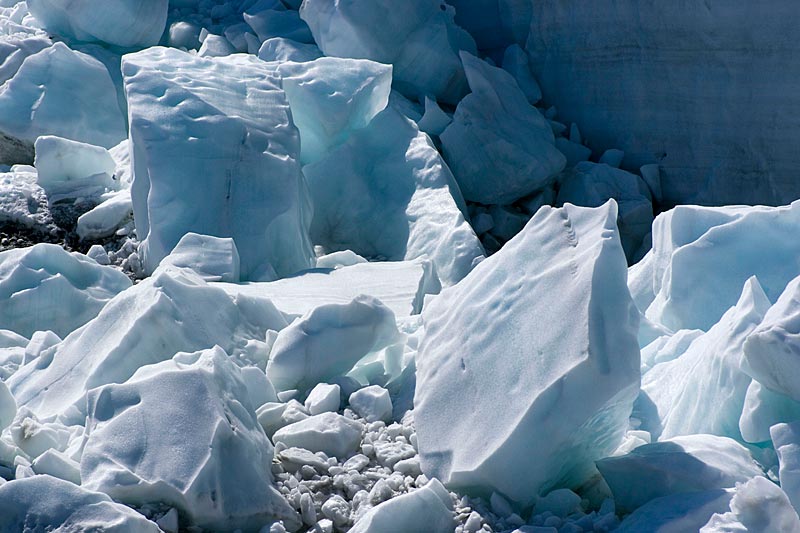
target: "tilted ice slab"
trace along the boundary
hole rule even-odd
[[[252,56],[236,55],[215,59],[199,58],[177,50],[157,47],[123,57],[123,71],[129,108],[131,154],[134,182],[131,188],[135,220],[146,272],[152,272],[186,232],[233,238],[240,253],[242,278],[257,280],[285,276],[312,266],[313,255],[307,233],[310,217],[307,194],[299,162],[300,142],[284,93],[268,65]]]
[[[747,279],[755,274],[770,301],[775,301],[788,283],[797,275],[797,265],[800,260],[800,241],[794,238],[800,221],[800,201],[779,208],[736,206],[715,208],[691,206],[679,206],[656,217],[653,226],[653,256],[645,272],[638,273],[645,279],[651,277],[653,301],[646,311],[646,317],[671,329],[701,329],[708,331],[737,300]],[[646,295],[639,295],[637,301],[648,301]],[[643,282],[639,290],[647,291],[649,287]]]
[[[467,91],[466,81],[458,53],[461,49],[476,53],[474,40],[453,22],[454,11],[444,3],[433,0],[409,0],[402,3],[383,3],[370,0],[305,0],[300,9],[300,15],[308,24],[318,46],[326,56],[362,58],[393,65],[395,85],[405,95],[420,100],[427,94],[447,103],[456,104]]]
[[[299,131],[301,139],[301,160],[304,165],[324,158],[335,146],[342,144],[353,131],[367,126],[374,116],[387,106],[392,82],[392,67],[374,61],[326,57],[303,63],[288,62],[280,64],[276,69],[290,106],[293,120]]]
[[[85,408],[85,394],[90,389],[104,384],[124,382],[141,366],[166,360],[178,352],[205,349],[218,345],[231,355],[241,353],[249,339],[264,339],[268,329],[279,330],[287,325],[285,317],[266,300],[255,300],[245,297],[235,300],[218,288],[210,286],[194,273],[185,271],[160,272],[119,295],[105,306],[96,319],[66,337],[64,341],[19,370],[8,383],[18,403],[27,406],[41,418],[62,414],[69,420],[82,421]]]
[[[616,227],[617,205],[612,201],[599,208],[541,208],[519,235],[482,263],[460,284],[443,292],[424,313],[425,333],[417,358],[417,377],[414,413],[423,472],[453,487],[489,495],[494,490],[522,504],[530,504],[538,495],[558,486],[577,486],[586,480],[595,460],[610,454],[622,439],[639,385],[638,314],[626,288],[626,264]]]
[[[745,285],[739,302],[732,308],[705,334],[695,339],[684,353],[673,360],[656,365],[642,377],[642,390],[656,406],[662,427],[660,439],[701,433],[725,436],[740,440],[739,422],[751,378],[740,369],[744,356],[743,346],[748,337],[759,325],[770,307],[770,303],[754,276]]]
[[[629,513],[653,499],[679,493],[731,488],[738,482],[746,481],[753,477],[763,475],[762,471],[752,458],[747,448],[729,438],[701,434],[679,437],[644,445],[623,456],[605,458],[597,462],[597,466],[613,493],[617,509]]]
[[[34,332],[50,330],[63,337],[95,318],[108,301],[131,286],[130,280],[121,272],[113,268],[101,265],[81,254],[68,252],[58,245],[41,243],[31,247],[8,250],[0,253],[0,327],[9,329],[29,338]]]
[[[800,182],[795,178],[800,156],[796,148],[800,135],[800,96],[793,90],[798,74],[796,65],[797,41],[790,31],[797,23],[796,5],[789,1],[773,1],[766,10],[739,1],[712,5],[700,0],[681,2],[653,2],[644,7],[639,0],[603,0],[575,8],[555,0],[533,2],[530,35],[526,47],[546,100],[557,106],[561,120],[578,124],[586,141],[598,154],[609,148],[622,148],[626,154],[626,165],[636,168],[647,162],[658,162],[662,170],[665,203],[766,204],[780,205],[800,197]]]
[[[44,531],[53,528],[53,531],[103,531],[109,533],[157,533],[161,531],[157,525],[127,506],[115,502],[107,495],[87,490],[70,482],[47,475],[38,475],[29,478],[15,480],[0,485],[0,529],[4,531]]]
[[[550,184],[566,164],[566,158],[555,148],[552,128],[542,114],[530,104],[511,74],[463,51],[461,57],[471,91],[458,105],[452,122],[440,136],[444,156],[454,173],[466,200],[487,204],[508,204]]]
[[[27,57],[13,77],[0,87],[0,133],[31,145],[40,135],[53,135],[108,148],[117,144],[126,137],[125,122],[117,100],[114,84],[105,66],[97,60],[86,54],[72,50],[61,42]]]
[[[272,485],[271,465],[274,449],[257,421],[241,371],[220,347],[202,352],[177,354],[173,359],[141,368],[124,384],[111,384],[92,390],[88,397],[88,414],[84,448],[81,458],[81,480],[84,487],[109,494],[117,501],[132,505],[163,504],[177,507],[193,525],[216,531],[229,531],[239,528],[254,530],[278,518],[299,527],[296,514]]]
[[[28,0],[27,4],[30,11],[41,25],[51,34],[57,34],[67,39],[86,42],[98,41],[121,47],[145,47],[157,44],[161,38],[167,20],[168,0]]]
[[[372,508],[354,524],[350,532],[355,533],[362,533],[400,531],[425,531],[429,533],[450,533],[454,528],[454,521],[452,509],[453,504],[449,493],[437,479],[432,479],[428,484],[417,490],[388,500]]]
[[[330,250],[351,250],[365,257],[378,257],[394,261],[413,259],[425,256],[431,259],[443,286],[455,284],[467,275],[477,261],[484,256],[482,245],[459,208],[463,202],[452,175],[428,136],[420,132],[414,124],[390,107],[374,118],[366,128],[353,132],[347,142],[319,161],[304,167],[314,205],[314,215],[311,227],[312,240]]]
[[[375,297],[385,305],[399,318],[421,313],[426,294],[439,294],[441,287],[430,260],[415,260],[409,261],[363,263],[336,269],[315,269],[273,282],[256,282],[236,284],[226,283],[211,283],[234,297],[268,298],[277,308],[288,315],[300,316],[322,305],[333,304],[346,304],[361,294]]]

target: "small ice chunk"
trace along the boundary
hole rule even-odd
[[[222,57],[234,54],[236,50],[230,42],[222,35],[209,34],[203,42],[197,54],[200,57]]]
[[[305,401],[305,407],[312,416],[326,412],[335,412],[339,410],[341,398],[340,399],[341,390],[339,385],[334,384],[320,383],[315,386],[309,394]]]
[[[91,246],[86,255],[101,265],[110,265],[110,258],[103,245],[96,244]]]
[[[373,385],[363,388],[350,395],[349,400],[350,407],[360,416],[368,422],[374,422],[379,421],[387,422],[391,419],[392,413],[392,403],[388,390],[376,385]]]
[[[184,235],[166,258],[160,263],[159,268],[164,269],[171,267],[180,268],[187,268],[193,271],[204,280],[209,281],[238,282],[240,277],[240,263],[239,254],[233,239],[202,235],[190,232]]]
[[[38,172],[38,183],[46,191],[49,202],[54,203],[60,200],[96,196],[118,187],[118,183],[113,178],[117,164],[105,148],[53,136],[41,136],[35,142],[35,166]]]
[[[265,61],[272,61],[283,62],[290,61],[299,63],[310,62],[323,56],[317,45],[301,43],[281,37],[272,37],[263,42],[257,54],[259,58]]]
[[[133,211],[130,189],[126,189],[109,194],[104,201],[78,218],[76,232],[82,240],[97,240],[112,236],[119,229],[132,219]]]
[[[79,463],[64,454],[54,449],[49,449],[37,457],[31,465],[34,472],[40,475],[48,475],[71,482],[77,485],[81,485],[80,467]]]
[[[335,457],[340,460],[350,457],[357,451],[361,443],[362,425],[358,422],[332,412],[327,412],[304,419],[279,429],[274,435],[272,440],[276,444],[281,443],[288,447],[297,447],[316,452],[323,452],[330,457]]]
[[[428,533],[452,533],[454,525],[451,496],[437,479],[432,479],[428,484],[417,490],[388,500],[372,508],[355,523],[350,532],[357,533],[415,531],[424,531]]]

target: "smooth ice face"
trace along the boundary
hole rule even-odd
[[[413,259],[425,256],[431,259],[443,286],[455,284],[468,274],[476,261],[485,254],[480,242],[459,208],[463,202],[449,170],[427,135],[420,133],[414,124],[390,107],[375,117],[367,127],[352,133],[348,141],[321,160],[304,167],[314,205],[314,214],[311,230],[312,240],[330,250],[351,250],[365,257],[378,257],[392,261]]]
[[[422,488],[382,503],[372,508],[354,524],[350,532],[355,533],[414,531],[424,531],[430,533],[451,533],[454,528],[454,522],[452,510],[452,501],[448,492],[437,479],[433,479]]]
[[[178,268],[188,268],[207,281],[239,282],[240,277],[240,261],[239,254],[234,241],[229,238],[221,238],[193,233],[188,233],[181,238],[176,246],[160,264],[159,269]]]
[[[279,309],[288,315],[301,316],[322,305],[335,304],[347,304],[360,295],[369,295],[381,301],[398,317],[420,314],[426,295],[438,295],[441,286],[430,261],[426,260],[363,263],[337,269],[327,268],[314,269],[292,277],[270,282],[255,282],[238,284],[218,283],[212,284],[221,288],[234,297],[245,296],[268,299]]]
[[[37,526],[50,525],[58,525],[61,531],[105,531],[111,533],[157,533],[161,531],[157,525],[127,506],[114,502],[107,495],[87,490],[73,483],[45,475],[39,475],[33,477],[11,481],[0,486],[0,528],[4,531],[26,531],[33,524]]]
[[[596,207],[613,197],[619,205],[619,225],[622,244],[628,258],[633,259],[641,246],[644,238],[651,230],[653,219],[653,209],[651,201],[651,193],[645,181],[639,176],[608,165],[588,162],[580,162],[562,178],[556,204],[570,203],[588,207]]]
[[[119,295],[105,306],[97,317],[85,326],[66,337],[64,341],[19,370],[8,383],[19,404],[27,406],[42,418],[64,413],[67,418],[76,416],[79,423],[82,418],[86,391],[104,384],[123,382],[142,366],[171,358],[176,352],[206,349],[218,345],[232,355],[242,354],[249,339],[265,339],[267,329],[280,330],[287,325],[285,317],[267,301],[242,298],[235,301],[221,290],[210,286],[194,273],[185,271],[158,273]]]
[[[656,217],[653,226],[653,263],[652,268],[654,301],[646,310],[646,317],[671,329],[702,329],[707,332],[737,300],[747,279],[755,275],[770,300],[775,302],[786,286],[797,274],[797,265],[800,260],[800,241],[794,237],[800,224],[800,201],[790,205],[776,208],[760,206],[736,206],[715,208],[692,206],[679,206]]]
[[[122,47],[145,47],[157,44],[163,33],[167,18],[168,0],[28,0],[27,4],[30,11],[48,32],[70,39],[87,42],[98,41]]]
[[[594,461],[611,453],[621,441],[639,386],[638,314],[626,288],[626,264],[616,227],[617,207],[612,201],[599,208],[541,208],[519,235],[482,263],[460,284],[443,292],[424,312],[425,334],[419,349],[414,413],[423,472],[452,487],[489,495],[494,490],[522,504],[532,503],[538,494],[558,486],[574,487],[585,481]]]
[[[316,43],[326,56],[362,58],[394,65],[394,77],[397,88],[407,96],[421,100],[427,94],[447,103],[456,104],[467,91],[463,69],[457,51],[463,49],[475,53],[477,49],[471,37],[453,22],[453,10],[437,0],[410,0],[399,3],[383,3],[370,0],[305,0],[300,8],[300,16],[308,23]]]
[[[800,401],[800,384],[797,379],[800,368],[800,276],[789,283],[775,304],[769,310],[760,324],[744,343],[744,353],[743,370],[763,385],[796,401]]]
[[[507,72],[491,65],[466,52],[460,52],[471,91],[458,105],[452,122],[440,136],[444,156],[453,172],[466,199],[485,204],[508,204],[550,184],[566,165],[566,158],[554,147],[554,135],[549,124],[539,111],[530,104],[512,76]]]
[[[274,520],[283,519],[289,524],[299,525],[296,514],[272,485],[271,465],[273,448],[257,421],[241,371],[218,346],[211,350],[193,354],[179,354],[172,360],[143,368],[123,384],[111,384],[92,390],[88,396],[88,414],[84,448],[81,458],[81,480],[84,487],[109,494],[116,500],[130,505],[163,504],[177,507],[193,525],[212,530],[255,529]]]
[[[642,377],[642,390],[655,405],[660,421],[660,432],[651,429],[651,433],[664,439],[682,435],[705,433],[741,440],[739,423],[751,377],[741,370],[744,353],[743,345],[748,337],[759,325],[770,307],[770,303],[754,276],[745,285],[739,302],[724,315],[719,322],[705,334],[695,339],[681,355],[673,360],[657,364]]]
[[[301,162],[305,165],[324,158],[334,147],[343,143],[353,131],[364,127],[381,111],[387,106],[392,82],[392,66],[365,60],[326,57],[304,63],[284,62],[276,68],[291,109],[292,117],[300,133],[301,141]]]
[[[41,243],[32,247],[13,249],[0,253],[0,321],[1,325],[29,338],[34,332],[50,330],[63,337],[93,319],[111,299],[131,286],[130,280],[121,272],[113,268],[99,265],[82,254],[66,252],[62,247],[52,244]]]
[[[631,512],[653,499],[679,493],[731,488],[738,482],[746,481],[753,477],[763,475],[762,471],[752,458],[747,448],[729,438],[707,435],[689,435],[643,445],[626,455],[601,459],[597,463],[597,467],[612,490],[617,508],[625,512]]]
[[[770,441],[771,426],[785,422],[800,420],[800,402],[782,394],[775,392],[764,386],[757,381],[753,380],[748,388],[739,423],[740,432],[745,442],[754,443],[762,443]]]
[[[115,179],[116,163],[107,150],[101,147],[53,136],[41,136],[35,142],[35,159],[34,164],[38,174],[37,183],[46,190],[48,200],[52,203],[60,200],[96,196],[119,187],[119,183]]]
[[[332,304],[319,306],[291,324],[279,333],[272,348],[266,370],[267,376],[279,392],[293,389],[308,390],[317,384],[343,375],[353,368],[358,361],[368,354],[382,349],[399,340],[394,314],[377,299],[367,296],[358,296],[346,305]]]
[[[240,253],[242,279],[256,280],[285,276],[313,266],[313,254],[307,233],[310,217],[308,199],[299,162],[299,136],[279,81],[267,64],[251,56],[237,55],[214,59],[200,58],[174,49],[151,48],[123,58],[123,71],[129,108],[131,157],[134,179],[132,194],[135,219],[146,271],[151,273],[186,232],[233,238]]]
[[[0,133],[31,144],[41,135],[54,135],[107,148],[113,147],[126,137],[125,121],[117,100],[116,89],[107,69],[102,63],[86,54],[72,50],[62,43],[56,44],[26,58],[13,78],[0,87]]]

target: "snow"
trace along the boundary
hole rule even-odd
[[[622,456],[604,458],[597,462],[597,467],[613,493],[616,506],[624,512],[631,512],[654,499],[675,494],[731,488],[738,482],[742,482],[764,474],[744,446],[728,438],[701,434],[692,434],[643,445]]]
[[[169,255],[163,259],[159,267],[165,270],[171,268],[188,268],[206,281],[220,281],[234,283],[240,281],[240,258],[235,242],[230,238],[222,238],[188,232],[184,235]]]
[[[93,319],[113,297],[129,288],[132,284],[125,275],[112,268],[99,265],[94,261],[78,253],[71,254],[57,245],[41,243],[29,248],[21,248],[0,252],[0,299],[4,302],[0,309],[0,324],[28,338],[37,331],[50,330],[63,337]]]
[[[129,48],[151,46],[157,44],[163,32],[167,17],[168,0],[118,0],[111,2],[100,0],[28,0],[27,5],[33,15],[49,33],[78,41],[97,41],[117,46]]]
[[[388,391],[380,386],[372,385],[358,390],[350,395],[349,402],[351,409],[357,414],[368,422],[376,422],[378,421],[389,422],[392,416],[392,402]]]
[[[458,282],[470,272],[476,261],[484,256],[482,245],[464,217],[460,193],[447,166],[428,137],[417,129],[414,124],[390,108],[377,115],[367,127],[353,132],[348,141],[321,160],[304,167],[314,205],[314,215],[311,227],[311,238],[329,251],[348,249],[364,257],[381,258],[393,261],[414,259],[426,256],[432,260],[442,284],[446,287]],[[348,199],[359,197],[359,204],[355,205]]]
[[[114,160],[106,149],[54,136],[40,136],[35,143],[35,158],[34,165],[38,174],[37,182],[45,190],[49,202],[53,203],[66,199],[73,199],[98,196],[108,191],[118,189],[118,184],[114,179],[116,165]]]
[[[554,147],[554,136],[549,124],[537,109],[531,105],[511,74],[463,51],[461,57],[471,91],[458,105],[452,122],[440,136],[443,154],[467,200],[487,204],[505,204],[513,202],[550,184],[566,165],[566,158]]]
[[[278,80],[264,62],[251,57],[237,55],[214,59],[200,58],[172,49],[156,47],[124,57],[122,66],[129,108],[131,157],[134,179],[131,191],[137,230],[146,271],[150,274],[187,231],[234,239],[240,253],[242,278],[249,280],[274,279],[275,275],[283,277],[312,266],[312,253],[307,234],[310,213],[299,161],[299,137]]]
[[[276,445],[280,443],[288,447],[296,447],[315,452],[322,452],[343,461],[353,455],[359,447],[361,441],[362,425],[358,422],[335,413],[328,412],[309,417],[279,429],[271,439]]]
[[[8,531],[24,531],[31,527],[47,527],[54,524],[64,531],[79,531],[100,530],[123,533],[130,532],[159,533],[158,527],[130,508],[115,502],[106,495],[84,489],[72,483],[46,475],[40,475],[29,478],[11,481],[0,486],[0,529]]]
[[[599,208],[541,208],[520,234],[495,255],[482,262],[466,280],[442,293],[424,313],[425,332],[417,359],[417,376],[414,409],[423,473],[442,480],[448,487],[486,493],[494,490],[524,506],[552,488],[578,486],[588,479],[594,461],[608,455],[621,441],[639,384],[638,316],[625,284],[626,266],[616,227],[617,206],[612,201]],[[475,316],[482,316],[482,330],[475,331]]]
[[[125,122],[118,103],[113,81],[106,67],[99,61],[86,54],[72,50],[62,43],[55,44],[27,57],[13,77],[0,87],[0,130],[5,135],[31,145],[41,135],[54,135],[107,148],[113,147],[126,137]]]
[[[378,351],[398,341],[400,337],[396,327],[394,314],[378,300],[369,296],[358,296],[348,303],[321,305],[301,317],[279,332],[272,348],[266,370],[267,376],[279,392],[294,389],[305,390],[327,380],[344,375],[354,367],[357,362],[372,352]]]
[[[453,531],[454,520],[452,513],[452,502],[448,493],[438,480],[433,479],[426,486],[411,493],[384,502],[369,511],[349,530],[353,533],[368,533],[374,531],[379,531],[389,533],[399,533],[409,531],[426,531],[432,533],[448,533]]]
[[[88,397],[88,417],[81,466],[81,486],[108,494],[116,500],[129,504],[161,503],[176,507],[196,526],[209,529],[254,528],[274,520],[296,521],[293,511],[273,487],[270,470],[273,448],[258,424],[239,370],[220,347],[191,354],[178,354],[171,360],[142,368],[123,384],[110,384],[92,390]]]
[[[471,37],[453,22],[454,10],[435,0],[412,0],[398,4],[386,4],[365,0],[342,2],[334,0],[305,0],[300,8],[300,16],[308,23],[315,41],[326,56],[362,58],[393,65],[396,87],[407,96],[419,98],[429,94],[440,101],[456,104],[467,91],[464,72],[458,56],[459,48],[475,53],[475,44]]]
[[[140,367],[168,359],[178,352],[200,350],[218,345],[231,355],[244,354],[249,339],[264,338],[268,329],[281,330],[287,325],[285,317],[267,301],[243,298],[235,301],[219,288],[210,286],[194,273],[184,270],[179,272],[159,273],[121,293],[106,305],[94,320],[67,336],[64,341],[22,368],[8,381],[9,387],[20,405],[25,405],[43,418],[61,414],[81,421],[84,415],[86,391],[97,386],[125,381]]]

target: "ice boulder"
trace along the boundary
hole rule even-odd
[[[0,531],[46,531],[53,527],[52,531],[102,531],[110,533],[157,533],[161,531],[157,525],[127,506],[115,502],[107,495],[87,490],[70,482],[46,475],[40,475],[24,479],[20,479],[0,485]]]
[[[424,312],[425,331],[417,357],[417,376],[414,411],[422,470],[427,476],[439,478],[447,486],[486,495],[495,491],[525,506],[555,487],[579,487],[591,473],[594,461],[610,454],[622,440],[640,384],[637,312],[626,287],[627,268],[616,227],[617,205],[612,200],[600,208],[580,208],[569,204],[559,209],[542,207],[519,235],[482,263],[463,281],[439,295]],[[484,326],[475,329],[476,319]]]
[[[707,524],[700,528],[699,533],[725,533],[739,531],[766,533],[775,532],[793,532],[800,531],[800,519],[783,490],[774,483],[763,477],[755,477],[748,481],[737,484],[734,496],[730,502],[730,510],[723,513],[715,513],[709,520]]]
[[[301,163],[306,164],[320,160],[336,146],[342,144],[354,130],[365,127],[381,111],[387,106],[392,83],[392,66],[367,60],[326,57],[303,63],[288,62],[278,65],[277,71],[290,106],[293,120],[299,131],[301,140]]]
[[[349,404],[351,409],[368,422],[374,422],[378,421],[389,422],[392,416],[392,402],[388,390],[376,385],[372,385],[358,390],[350,395],[349,400]]]
[[[641,446],[625,455],[605,458],[597,462],[597,466],[613,493],[617,509],[628,513],[653,499],[678,493],[703,491],[735,487],[736,482],[742,482],[764,474],[744,446],[728,438],[700,434],[673,438]]]
[[[300,448],[314,452],[322,452],[343,461],[357,451],[361,442],[363,427],[359,422],[353,420],[332,412],[328,412],[312,416],[288,425],[278,430],[273,437],[273,442],[282,444],[288,447]]]
[[[0,87],[0,130],[4,135],[31,145],[41,135],[54,135],[107,148],[114,146],[126,137],[125,121],[117,99],[116,89],[108,70],[101,62],[86,54],[72,50],[62,43],[56,44],[26,58],[13,78]]]
[[[176,272],[160,272],[119,295],[107,304],[96,318],[19,370],[8,383],[19,404],[27,406],[42,418],[63,414],[68,419],[76,418],[79,423],[85,414],[85,395],[88,390],[109,383],[120,383],[131,377],[138,368],[171,358],[176,352],[206,349],[218,345],[231,355],[239,355],[246,351],[247,342],[252,339],[265,339],[267,329],[280,330],[287,324],[284,316],[267,301],[243,297],[235,300],[219,288],[211,287],[193,272],[183,270]]]
[[[176,246],[158,267],[162,269],[175,268],[188,268],[207,281],[238,282],[240,277],[240,259],[235,243],[232,238],[221,238],[193,233],[187,233],[181,239]]]
[[[40,243],[32,247],[12,249],[0,253],[0,327],[7,328],[28,337],[37,331],[50,330],[63,337],[93,319],[113,297],[129,288],[131,283],[127,276],[113,268],[99,265],[94,261],[78,253],[70,253],[55,244]]]
[[[426,256],[431,259],[443,286],[455,284],[470,272],[473,266],[484,254],[482,245],[464,217],[460,193],[447,166],[427,135],[420,132],[415,125],[392,108],[388,108],[375,117],[367,127],[353,132],[346,142],[323,159],[304,167],[314,205],[314,215],[311,227],[312,240],[330,250],[349,249],[367,258],[381,258],[395,261]]]
[[[96,197],[108,191],[117,189],[119,185],[115,178],[116,163],[107,150],[101,147],[53,136],[40,136],[35,143],[35,160],[34,165],[38,173],[38,184],[46,191],[48,199],[51,203],[66,199],[74,199],[84,197]]]
[[[27,4],[30,11],[40,24],[50,33],[78,41],[89,42],[97,41],[126,48],[151,46],[157,44],[161,38],[167,20],[168,0],[28,0]]]
[[[372,508],[357,521],[350,530],[351,533],[370,533],[374,532],[399,533],[414,531],[424,531],[430,533],[449,533],[454,530],[455,524],[452,508],[453,504],[450,494],[437,479],[432,479],[424,487],[384,502]]]
[[[452,170],[466,199],[483,204],[509,204],[552,183],[566,165],[566,159],[554,145],[554,135],[549,123],[536,108],[531,105],[511,74],[463,51],[461,55],[471,91],[458,105],[452,122],[440,135],[444,157]]]
[[[122,65],[129,108],[131,154],[134,182],[131,189],[137,233],[141,241],[145,270],[151,273],[187,231],[234,239],[241,257],[241,274],[244,279],[275,279],[313,266],[313,254],[307,231],[311,213],[299,161],[300,141],[280,82],[267,64],[251,56],[235,55],[216,59],[201,58],[173,49],[155,47],[124,57]]]
[[[304,403],[305,408],[312,416],[326,412],[335,412],[339,410],[341,399],[341,387],[337,384],[332,384],[320,383],[313,388],[306,399]]]
[[[796,401],[800,401],[800,385],[796,378],[800,369],[800,276],[789,283],[774,305],[768,310],[763,320],[744,343],[744,352],[743,369],[756,380],[770,389],[791,398]]]
[[[613,197],[619,205],[619,224],[621,240],[627,257],[632,260],[641,246],[645,236],[650,233],[653,220],[653,210],[650,191],[644,180],[639,176],[608,165],[588,162],[581,162],[560,178],[560,186],[556,204],[562,205],[567,202],[577,205],[592,207],[598,206]]]
[[[102,196],[102,202],[77,218],[76,234],[83,240],[97,240],[112,236],[119,229],[132,220],[133,213],[131,196],[129,188],[118,191],[114,191]]]
[[[673,330],[684,329],[710,329],[737,300],[747,279],[755,274],[770,301],[775,302],[788,283],[798,275],[797,265],[800,261],[800,243],[794,236],[800,223],[800,201],[784,207],[744,206],[719,207],[679,206],[656,217],[653,226],[653,259],[648,269],[652,278],[653,301],[645,312],[648,318]]]
[[[457,52],[462,49],[475,53],[476,47],[471,37],[453,22],[454,10],[445,4],[434,0],[411,0],[400,3],[383,3],[370,0],[353,0],[345,2],[337,0],[305,0],[300,8],[300,16],[308,23],[316,43],[326,56],[362,58],[393,65],[395,85],[405,95],[419,99],[429,94],[446,103],[456,104],[467,91],[463,69]]]
[[[295,321],[279,333],[272,347],[266,371],[267,376],[279,392],[293,389],[306,390],[320,383],[345,374],[354,367],[356,363],[368,354],[382,349],[399,340],[400,335],[395,324],[395,315],[375,297],[359,296],[346,304],[331,304],[319,306]]]
[[[751,378],[740,369],[744,358],[744,345],[748,337],[759,325],[770,307],[770,303],[754,276],[745,285],[739,302],[724,315],[708,332],[694,340],[682,355],[673,360],[657,364],[642,377],[642,390],[656,406],[662,429],[659,437],[664,438],[701,433],[707,433],[741,440],[739,422]]]
[[[83,487],[108,494],[116,500],[130,505],[163,504],[177,508],[193,525],[210,530],[231,531],[239,528],[252,530],[279,518],[299,526],[295,513],[272,484],[271,465],[274,449],[257,421],[240,370],[220,347],[202,352],[176,355],[174,359],[142,368],[123,384],[111,384],[92,390],[88,396],[88,414],[84,448],[81,458],[81,478]]]

